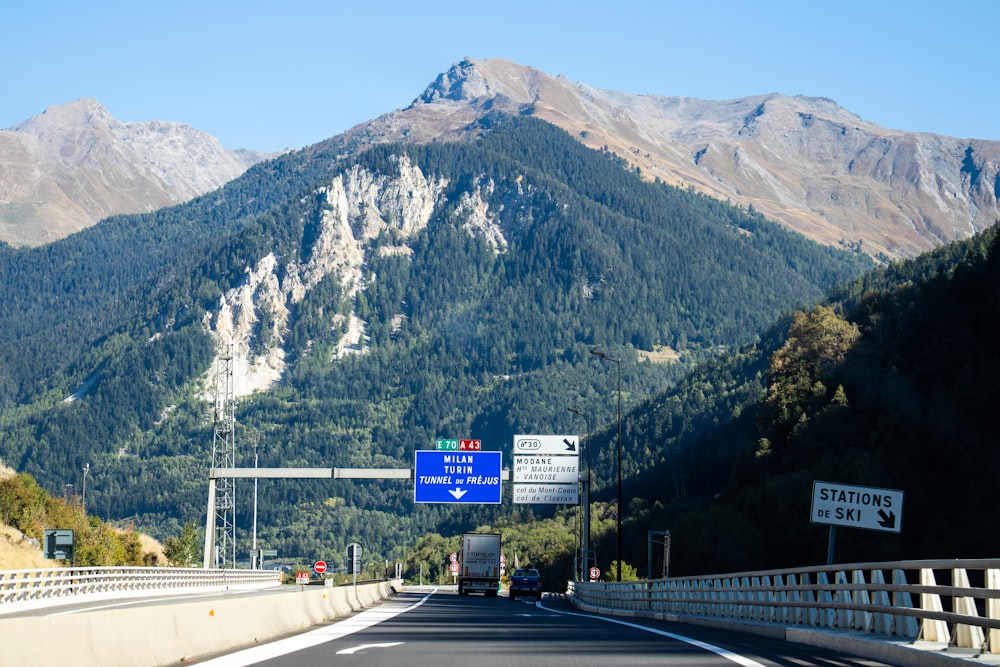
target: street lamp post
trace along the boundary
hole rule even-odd
[[[567,407],[567,411],[578,416],[585,416],[587,424],[587,472],[584,479],[582,504],[583,510],[583,517],[581,523],[581,580],[586,581],[589,577],[590,513],[590,494],[591,472],[590,447],[591,428],[590,415],[582,413],[577,407]]]
[[[615,363],[617,367],[618,418],[617,463],[617,500],[616,537],[617,581],[621,583],[622,551],[622,514],[623,510],[622,489],[622,404],[621,381],[621,359],[610,358],[604,350],[590,350],[591,354],[601,359]]]
[[[83,487],[81,505],[84,515],[86,515],[86,482],[90,467],[89,462],[83,467],[83,482],[82,489]]]
[[[257,541],[258,480],[255,474],[254,481],[253,504],[252,535],[252,546],[251,569],[255,570],[260,569],[261,565],[258,552]],[[258,466],[258,438],[256,432],[254,435],[254,468],[256,473]]]

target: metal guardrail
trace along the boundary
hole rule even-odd
[[[657,614],[732,619],[739,622],[776,624],[845,630],[926,642],[1000,655],[1000,559],[969,560],[929,560],[837,565],[617,583],[570,582],[568,594],[585,604],[607,609],[626,610],[639,614]]]
[[[194,592],[204,592],[239,589],[250,590],[280,585],[282,578],[282,572],[266,570],[213,569],[134,567],[88,567],[84,568],[58,568],[0,571],[0,615],[30,609],[91,600],[136,597],[147,595],[179,595]]]

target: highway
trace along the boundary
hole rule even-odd
[[[541,602],[457,595],[451,590],[409,588],[373,608],[290,637],[226,655],[187,662],[202,667],[240,667],[251,664],[266,667],[312,667],[316,666],[383,667],[390,664],[411,667],[508,667],[512,664],[588,667],[666,665],[698,667],[883,667],[889,664],[826,650],[742,633],[714,630],[690,625],[580,613],[559,595],[546,595]]]

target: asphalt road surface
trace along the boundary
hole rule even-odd
[[[584,614],[558,596],[547,596],[540,602],[471,596],[429,590],[408,590],[373,608],[339,621],[281,640],[223,656],[187,663],[207,667],[240,667],[251,664],[266,667],[383,667],[394,665],[409,667],[500,667],[541,665],[587,667],[672,665],[698,667],[883,667],[888,664],[849,656],[827,650],[739,633],[706,629],[683,624]]]

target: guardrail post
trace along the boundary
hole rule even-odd
[[[903,636],[915,639],[919,636],[920,630],[919,620],[911,616],[894,616],[894,617],[894,632],[896,635]],[[904,590],[893,592],[893,607],[914,608],[912,597],[909,592]],[[893,584],[899,586],[907,586],[908,584],[905,571],[902,569],[893,569]]]
[[[923,618],[921,624],[920,639],[931,642],[941,642],[945,644],[950,644],[950,633],[945,621]],[[939,594],[921,593],[921,609],[925,611],[943,612],[943,608]],[[933,570],[929,568],[920,568],[920,580],[921,586],[937,587],[936,581]]]
[[[849,609],[836,609],[836,627],[848,629],[853,628],[853,612]],[[851,592],[845,588],[837,588],[834,598],[837,602],[850,605],[852,600]],[[846,586],[848,581],[846,572],[841,570],[836,572],[835,579],[836,584]]]
[[[728,577],[721,580],[721,589],[724,602],[721,615],[726,618],[733,618],[736,614],[736,609],[734,601],[735,594],[733,589],[737,583],[731,578]]]
[[[828,588],[829,584],[828,575],[827,571],[822,571],[817,574],[817,584],[818,588],[817,597],[817,602],[821,604],[831,604],[834,600],[833,592]],[[818,625],[822,627],[835,627],[835,609],[831,606],[825,607],[821,606],[818,611]]]
[[[774,580],[774,584],[772,590],[772,621],[776,621],[787,625],[788,619],[789,607],[784,604],[776,604],[787,602],[788,595],[784,585],[784,577],[780,574],[776,574]]]
[[[750,590],[750,579],[744,576],[739,579],[739,587],[737,591],[737,617],[742,619],[747,618],[751,618],[752,614],[752,593]]]
[[[854,570],[851,581],[859,587],[852,591],[850,596],[855,606],[869,606],[871,601],[868,591],[865,587],[865,579],[863,570]],[[873,623],[873,613],[866,611],[853,611],[852,628],[869,632],[872,631]]]
[[[953,633],[955,644],[959,647],[981,650],[984,643],[984,634],[981,627],[962,624],[956,624]],[[953,600],[953,612],[969,616],[979,616],[974,598],[965,596],[956,596]],[[952,586],[960,588],[970,588],[967,571],[963,568],[952,569]]]
[[[709,595],[710,605],[709,610],[710,616],[724,616],[725,612],[725,593],[722,589],[722,580],[718,579],[711,579],[706,581],[706,585],[710,586],[712,589]]]
[[[793,624],[798,625],[802,623],[802,608],[799,603],[802,599],[801,593],[797,588],[798,581],[795,573],[789,574],[787,582],[790,589],[786,597],[792,604],[785,615],[786,622],[790,622]]]
[[[819,610],[812,604],[818,601],[815,588],[811,583],[810,573],[807,572],[802,574],[801,581],[802,586],[807,587],[801,594],[801,599],[809,605],[801,612],[806,618],[806,625],[813,627],[819,624]]]
[[[987,569],[985,573],[986,579],[986,588],[992,591],[996,591],[1000,590],[1000,569]],[[988,632],[988,640],[987,638],[989,652],[993,654],[1000,654],[1000,629],[991,628]],[[994,620],[1000,620],[1000,599],[994,598],[989,598],[986,603],[987,617]]]
[[[888,635],[893,633],[893,615],[886,613],[876,613],[872,615],[872,624],[871,628],[874,632]],[[887,607],[892,606],[887,590],[875,590],[873,593],[874,606]],[[884,574],[882,570],[877,568],[872,571],[871,578],[871,583],[880,586],[885,585]]]
[[[775,599],[774,590],[771,581],[770,575],[765,575],[761,580],[762,589],[758,597],[762,602],[760,619],[770,622],[775,621],[775,607],[774,603]]]

